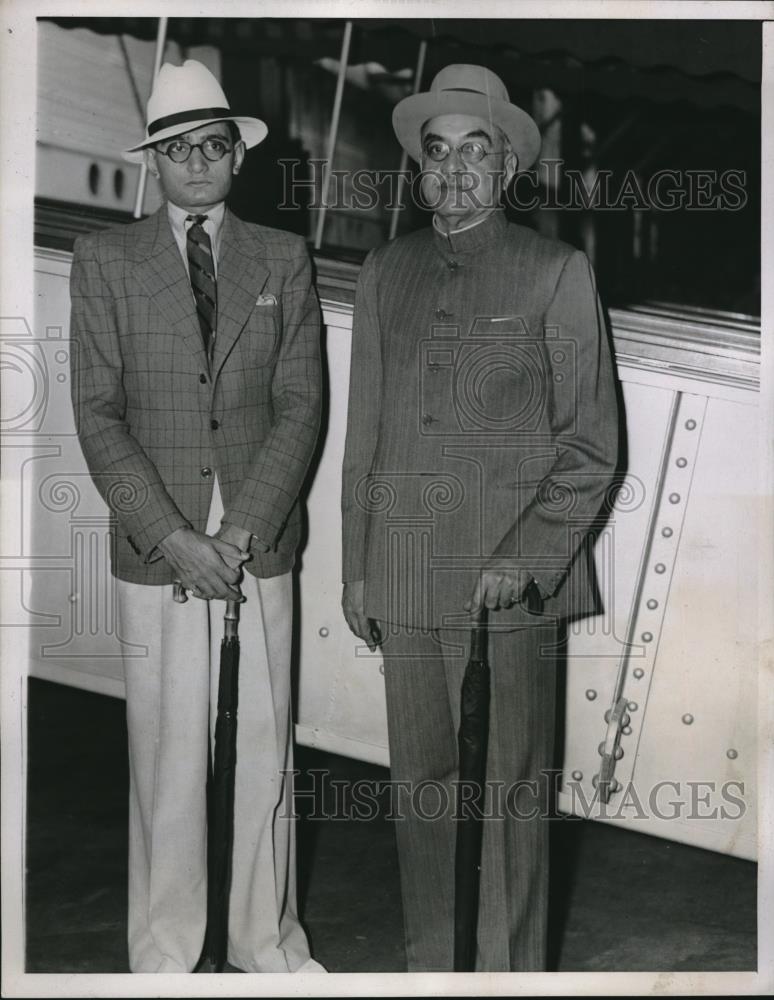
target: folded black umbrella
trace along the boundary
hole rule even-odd
[[[459,774],[455,861],[454,971],[474,971],[475,967],[486,779],[486,766],[489,730],[490,694],[490,669],[487,658],[488,610],[482,605],[478,620],[471,631],[471,647],[461,689],[461,719],[458,734]],[[536,584],[532,580],[526,587],[521,599],[527,611],[532,614],[542,614],[543,602]]]
[[[454,971],[474,971],[476,954],[481,858],[489,720],[490,688],[490,671],[487,659],[487,610],[484,606],[471,634],[471,649],[461,688],[461,719],[458,734],[459,768],[455,863]]]
[[[207,800],[207,923],[202,962],[209,963],[212,971],[221,972],[227,959],[229,907],[232,871],[238,689],[240,646],[238,635],[239,602],[228,600],[224,617],[224,634],[221,645],[217,711],[215,729],[214,762],[208,748]],[[185,591],[177,581],[174,586],[174,599],[181,604],[188,600]]]
[[[214,759],[208,784],[208,834],[207,857],[208,872],[206,953],[217,972],[222,971],[227,957],[229,906],[231,884],[234,826],[234,792],[235,788],[238,679],[240,648],[238,634],[239,602],[227,600],[224,618],[224,635],[221,645],[217,713],[216,718]]]

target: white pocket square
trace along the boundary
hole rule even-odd
[[[257,297],[255,305],[259,306],[271,306],[277,304],[277,299],[273,294],[269,293],[270,294],[262,294]]]

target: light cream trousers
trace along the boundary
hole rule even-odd
[[[119,627],[123,639],[146,646],[147,656],[126,658],[125,667],[130,773],[128,945],[132,972],[192,972],[202,952],[206,920],[206,789],[208,721],[212,737],[216,712],[219,656],[225,602],[191,599],[185,604],[174,603],[171,586],[155,587],[117,581]],[[296,914],[295,851],[290,776],[293,766],[290,709],[290,663],[292,612],[292,574],[258,580],[245,572],[239,630],[241,649],[239,678],[233,867],[229,920],[228,962],[248,972],[325,971],[311,959],[306,936]],[[222,501],[216,484],[207,532],[212,534],[220,524]]]

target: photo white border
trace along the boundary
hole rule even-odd
[[[762,336],[760,422],[760,475],[762,488],[759,579],[760,640],[759,735],[759,967],[757,973],[678,973],[330,974],[326,976],[249,975],[237,976],[28,974],[24,972],[23,871],[25,824],[22,808],[26,776],[26,693],[27,635],[23,628],[0,628],[0,747],[2,754],[2,995],[9,997],[270,996],[601,995],[754,995],[774,992],[774,910],[772,845],[774,818],[774,576],[774,327],[774,23],[764,23],[762,102]],[[34,194],[37,16],[152,17],[160,16],[263,17],[461,17],[584,19],[774,19],[774,3],[661,0],[647,3],[612,0],[491,0],[472,9],[469,0],[376,0],[355,4],[349,0],[212,0],[135,0],[131,4],[115,0],[4,0],[0,5],[0,242],[0,317],[23,316],[33,323],[33,198]],[[21,521],[14,482],[0,481],[0,526],[2,540],[12,538]],[[3,377],[3,405],[10,410],[14,383]]]

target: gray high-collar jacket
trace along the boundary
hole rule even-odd
[[[588,540],[608,496],[618,457],[618,410],[610,345],[589,262],[582,252],[511,223],[498,210],[480,224],[447,237],[432,226],[372,250],[362,268],[356,293],[347,438],[343,474],[343,581],[365,580],[365,613],[378,620],[425,628],[470,624],[463,610],[482,567],[493,564],[524,568],[534,577],[544,598],[543,617],[528,613],[522,604],[496,614],[498,626],[517,627],[556,618],[585,616],[601,610]]]

